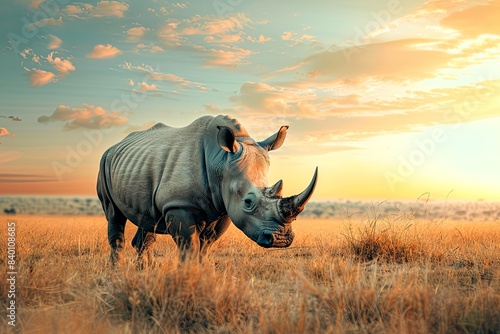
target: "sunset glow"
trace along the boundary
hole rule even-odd
[[[173,3],[169,1],[118,1],[8,0],[9,4],[3,6],[0,30],[2,38],[0,98],[0,195],[31,194],[94,195],[99,160],[103,152],[130,132],[147,128],[159,121],[172,126],[184,126],[203,115],[229,114],[238,119],[255,139],[261,140],[278,131],[281,125],[290,125],[284,146],[271,154],[270,184],[283,178],[285,195],[296,193],[308,184],[315,167],[319,165],[319,179],[314,199],[416,199],[425,192],[437,199],[478,200],[500,200],[500,1],[419,0],[349,1],[194,1]]]

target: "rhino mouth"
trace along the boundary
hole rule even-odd
[[[290,246],[294,238],[294,234],[291,230],[286,231],[281,229],[277,230],[265,230],[261,232],[256,242],[260,246],[266,248],[284,248]]]

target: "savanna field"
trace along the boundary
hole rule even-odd
[[[308,214],[294,222],[295,239],[291,247],[284,249],[261,249],[233,226],[212,248],[203,264],[191,263],[179,265],[176,247],[170,236],[158,236],[153,248],[152,261],[140,270],[137,266],[135,252],[130,244],[136,228],[128,222],[126,229],[127,244],[123,261],[113,270],[108,263],[107,223],[103,215],[47,215],[18,213],[1,215],[0,241],[6,245],[8,222],[16,223],[16,326],[14,331],[2,317],[0,332],[44,333],[500,333],[500,221],[498,208],[475,210],[475,205],[464,206],[461,213],[431,209],[390,210],[383,203],[369,205],[356,211],[346,209],[328,219],[322,214],[314,214],[314,204]],[[0,285],[2,310],[8,302],[9,282],[2,278]],[[7,263],[7,249],[2,245],[0,260],[4,269]]]

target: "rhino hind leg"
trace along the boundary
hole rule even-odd
[[[122,220],[124,221],[120,221],[114,220],[108,221],[108,241],[110,245],[111,249],[110,259],[113,266],[119,261],[125,242],[124,233],[126,219]]]
[[[151,252],[150,247],[156,240],[155,233],[145,231],[144,229],[139,227],[132,241],[132,246],[136,249],[138,256],[137,261],[138,267],[142,269],[144,266],[144,254],[146,257],[147,265],[152,265],[152,256]]]
[[[118,262],[120,258],[120,254],[125,244],[125,239],[124,234],[125,226],[127,219],[119,209],[115,207],[113,203],[110,203],[107,208],[106,213],[106,217],[108,221],[108,241],[111,249],[110,260],[112,265],[114,265]]]

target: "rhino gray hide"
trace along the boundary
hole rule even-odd
[[[298,195],[285,198],[281,196],[282,180],[269,187],[267,176],[270,162],[268,152],[279,148],[284,141],[288,127],[283,125],[277,133],[260,142],[256,142],[236,120],[226,116],[203,116],[184,128],[175,128],[159,123],[149,129],[132,133],[104,153],[101,160],[97,183],[97,192],[108,222],[108,240],[111,247],[111,259],[114,264],[124,244],[124,227],[127,219],[139,227],[131,243],[140,255],[155,241],[155,234],[170,234],[180,250],[182,260],[188,253],[200,255],[226,231],[231,221],[252,240],[262,247],[288,247],[295,237],[290,226],[312,195],[317,179],[317,168],[308,187]]]

